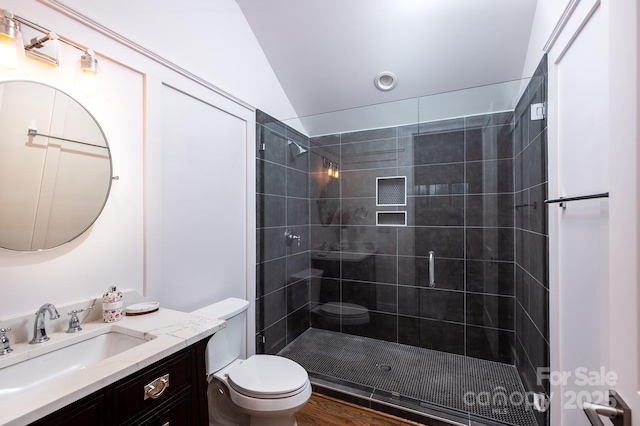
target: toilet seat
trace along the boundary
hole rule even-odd
[[[310,397],[312,392],[312,388],[311,383],[307,380],[306,384],[296,394],[292,396],[273,398],[257,398],[245,395],[236,391],[229,385],[229,395],[234,404],[242,409],[242,411],[254,416],[270,417],[276,415],[280,415],[284,412],[296,411],[306,404]]]
[[[324,314],[328,316],[339,317],[359,317],[368,316],[368,309],[360,305],[344,302],[330,302],[320,306],[320,311]]]
[[[368,309],[360,305],[344,302],[330,302],[323,305],[321,305],[319,309],[321,314],[327,318],[338,320],[341,320],[344,325],[357,325],[369,323],[369,313]]]
[[[254,355],[230,369],[227,374],[227,379],[230,386],[237,392],[248,397],[262,399],[274,399],[287,398],[298,394],[303,391],[308,384],[308,375],[305,369],[298,364],[286,358],[272,355]]]

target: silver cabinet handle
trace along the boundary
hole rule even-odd
[[[169,386],[169,373],[156,379],[144,387],[144,400],[149,398],[156,399],[160,397]]]
[[[595,426],[605,426],[599,416],[604,416],[609,417],[614,426],[631,426],[631,410],[629,407],[616,392],[609,390],[609,406],[584,402],[583,404],[583,408],[591,424]]]
[[[434,251],[430,251],[429,254],[429,287],[435,287],[435,255]]]

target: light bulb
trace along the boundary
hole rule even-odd
[[[339,178],[339,169],[336,167],[335,171],[334,169],[333,177],[337,179]]]
[[[14,41],[16,41],[3,34],[0,34],[0,67],[9,70],[13,70],[18,68],[18,57],[17,52]]]
[[[85,95],[92,96],[96,95],[98,91],[98,87],[97,76],[95,72],[84,70],[82,70],[81,79],[80,86],[81,84],[82,91]]]
[[[9,11],[4,9],[0,9],[0,68],[10,70],[14,70],[19,68],[25,56],[22,35],[20,31],[18,22],[14,20],[13,14]]]
[[[327,173],[329,177],[333,177],[333,169],[330,167],[332,166],[330,166],[327,172]]]

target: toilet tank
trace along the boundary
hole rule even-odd
[[[304,270],[298,273],[291,276],[292,279],[296,281],[303,278],[309,278],[310,286],[310,296],[311,308],[315,307],[315,306],[320,304],[321,284],[324,271],[321,269],[311,268],[308,270]]]
[[[226,322],[226,327],[215,333],[210,339],[206,348],[205,358],[207,375],[212,374],[226,366],[241,356],[242,352],[242,347],[245,336],[245,328],[246,312],[250,303],[245,300],[237,298],[230,298],[204,307],[190,313],[193,315],[198,315],[210,318],[219,319],[224,319]]]

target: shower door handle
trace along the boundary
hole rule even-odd
[[[429,254],[429,287],[435,287],[435,255],[434,251],[430,251]]]

